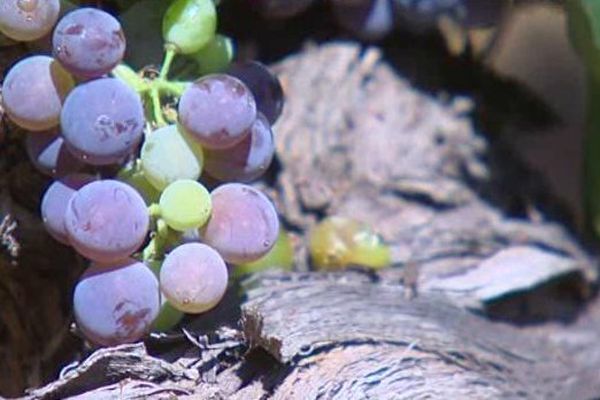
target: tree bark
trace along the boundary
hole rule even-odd
[[[596,261],[561,223],[548,219],[535,200],[539,177],[523,169],[506,149],[491,147],[484,136],[475,131],[469,118],[472,102],[461,98],[447,100],[426,96],[413,89],[383,61],[378,50],[347,43],[332,43],[308,48],[275,66],[289,98],[282,119],[275,127],[279,161],[271,182],[259,184],[276,202],[284,223],[296,234],[297,273],[272,272],[248,278],[243,284],[245,296],[235,301],[235,286],[228,302],[210,314],[184,326],[184,335],[149,339],[150,356],[142,343],[100,350],[50,384],[28,393],[26,399],[102,398],[279,399],[557,398],[586,399],[600,394],[600,352],[595,350],[595,330],[600,322],[600,308],[593,296],[597,280]],[[322,215],[351,215],[375,228],[393,248],[394,267],[375,273],[358,270],[325,273],[311,272],[306,247],[307,234]],[[213,316],[229,322],[217,329],[206,332],[198,328]],[[516,206],[527,213],[518,217],[507,212]]]

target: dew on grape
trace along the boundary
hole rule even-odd
[[[78,158],[92,165],[106,165],[120,162],[137,147],[142,138],[144,126],[144,116],[143,107],[139,95],[124,83],[115,78],[102,78],[79,85],[70,93],[65,102],[61,115],[61,122],[62,134],[68,149]]]
[[[250,186],[239,183],[228,183],[218,187],[211,193],[212,203],[212,212],[211,217],[202,231],[202,238],[204,242],[217,250],[227,262],[238,264],[254,261],[265,255],[274,246],[279,230],[279,221],[274,205],[262,192]]]
[[[162,292],[167,299],[175,308],[187,313],[201,313],[209,310],[218,304],[226,290],[228,282],[227,266],[219,253],[207,245],[199,243],[187,243],[179,246],[167,255],[160,270],[160,287]]]
[[[275,151],[275,145],[273,139],[273,134],[268,120],[260,112],[250,129],[250,133],[239,143],[230,148],[219,150],[206,150],[205,168],[206,172],[213,177],[225,182],[232,181],[245,182],[249,182],[256,179],[265,173],[269,166],[273,158]]]
[[[65,216],[65,226],[72,246],[82,255],[92,260],[105,263],[125,258],[134,253],[144,241],[149,227],[149,214],[144,200],[131,186],[116,180],[99,180],[84,186],[75,193],[68,204]]]
[[[206,148],[227,148],[239,143],[248,133],[248,129],[256,118],[256,104],[253,96],[249,89],[237,78],[223,74],[217,74],[204,77],[198,80],[186,90],[180,99],[178,110],[181,124],[186,131]]]
[[[127,259],[106,265],[93,263],[84,273],[75,287],[73,302],[74,313],[77,325],[89,340],[99,345],[108,346],[134,342],[140,339],[148,332],[160,309],[159,290],[159,283],[154,273],[145,264],[133,259]]]
[[[71,76],[62,68],[60,64],[50,57],[38,55],[23,59],[10,69],[2,85],[2,98],[4,108],[11,120],[23,128],[33,131],[42,131],[57,127],[59,121],[64,99],[74,86],[74,82]]]
[[[65,15],[56,26],[53,36],[53,53],[65,68],[75,75],[87,78],[97,78],[107,73],[115,67],[123,58],[126,46],[125,39],[120,23],[111,15],[101,10],[93,8],[80,8]]]

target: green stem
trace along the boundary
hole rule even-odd
[[[154,203],[148,207],[148,211],[150,216],[152,219],[156,219],[160,218],[161,214],[161,209],[159,205],[160,204]]]
[[[159,75],[159,79],[164,80],[166,80],[172,64],[174,58],[176,54],[174,47],[168,45],[165,47],[165,51],[166,50],[164,59],[161,68]]]
[[[161,102],[160,98],[160,94],[159,90],[155,87],[153,87],[150,92],[150,95],[152,103],[152,107],[153,115],[155,123],[159,126],[163,126],[167,125],[166,119],[164,119]]]
[[[180,97],[190,84],[190,82],[180,81],[171,81],[159,79],[152,82],[154,88],[160,91],[159,92],[168,94],[172,95],[176,97]]]

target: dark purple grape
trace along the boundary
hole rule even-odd
[[[206,150],[205,154],[204,167],[205,171],[213,177],[223,181],[228,181],[249,182],[263,175],[269,166],[273,158],[275,150],[272,131],[269,122],[263,115],[259,113],[256,120],[250,128],[250,133],[239,143],[230,148],[219,150]]]
[[[94,176],[86,174],[71,174],[53,182],[46,191],[42,199],[41,208],[41,214],[44,225],[49,234],[58,241],[64,244],[70,244],[65,225],[65,217],[67,206],[70,200],[77,191],[85,185],[95,180]]]
[[[120,80],[113,78],[102,78],[79,85],[70,93],[65,102],[61,115],[61,126],[64,139],[68,149],[77,157],[87,163],[94,165],[106,165],[120,162],[136,148],[142,138],[144,126],[144,115],[142,103],[139,95]]]
[[[241,80],[250,90],[255,98],[257,110],[266,116],[271,125],[275,123],[281,114],[284,106],[284,95],[282,87],[278,78],[262,63],[255,61],[249,61],[232,64],[228,70],[227,74],[234,76]]]
[[[84,186],[75,193],[68,204],[65,216],[65,226],[72,246],[82,255],[94,261],[107,263],[126,258],[135,252],[145,240],[149,227],[149,214],[145,203],[140,194],[127,184],[114,180],[100,180]]]
[[[361,38],[369,40],[377,40],[382,38],[391,32],[394,27],[394,9],[393,0],[331,0],[335,17],[338,22],[343,28],[348,30]]]
[[[56,26],[53,37],[53,54],[67,70],[76,75],[87,78],[94,78],[99,77],[111,71],[123,58],[126,46],[125,39],[120,23],[109,14],[101,10],[93,8],[80,8],[65,15]]]
[[[92,264],[84,273],[75,287],[73,302],[74,313],[77,325],[89,340],[99,345],[110,346],[137,341],[145,335],[149,330],[160,309],[159,290],[159,283],[154,273],[144,264],[132,259],[127,259],[108,265]]]
[[[2,98],[4,109],[12,121],[23,128],[34,131],[43,131],[56,127],[59,123],[62,105],[65,98],[74,85],[72,77],[64,70],[60,64],[50,57],[38,55],[26,58],[20,61],[12,67],[6,76],[2,86]]]
[[[205,244],[195,243],[187,243],[179,246],[167,255],[160,270],[160,283],[161,291],[174,308],[187,313],[200,313],[205,312],[214,307],[222,298],[226,290],[228,282],[228,274],[227,267],[222,257],[213,249]]]
[[[270,18],[288,18],[300,14],[310,7],[316,0],[249,0],[247,1],[263,15]]]
[[[180,121],[185,130],[201,143],[204,147],[214,149],[231,147],[242,140],[248,132],[249,128],[256,118],[256,103],[250,90],[237,78],[223,74],[214,74],[202,78],[193,83],[181,96],[178,109]]]
[[[25,145],[28,156],[33,165],[41,172],[52,177],[57,177],[76,172],[82,169],[84,165],[81,161],[76,158],[67,150],[63,139],[57,131],[52,132],[27,133]]]
[[[219,186],[211,193],[212,203],[212,215],[202,232],[202,237],[204,242],[217,250],[227,262],[238,264],[254,261],[266,254],[273,246],[277,238],[279,230],[279,220],[274,206],[268,198],[258,190],[250,186],[238,183],[230,183]]]

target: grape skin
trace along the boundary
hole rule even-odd
[[[120,262],[107,265],[92,264],[84,273],[75,287],[73,300],[74,312],[77,325],[89,340],[99,345],[110,346],[137,341],[145,335],[149,330],[160,309],[159,290],[159,283],[153,272],[144,264],[132,259],[127,259]]]
[[[114,180],[100,180],[84,186],[70,199],[65,216],[65,226],[72,246],[82,255],[94,261],[108,263],[127,257],[136,251],[144,241],[149,227],[149,214],[143,198],[130,185]]]
[[[80,8],[65,15],[59,22],[53,34],[53,53],[65,68],[75,75],[87,78],[94,78],[99,77],[109,72],[123,59],[126,45],[125,38],[120,23],[108,13],[94,8]]]
[[[146,178],[156,189],[161,190],[165,189],[171,183],[179,179],[190,179],[195,180],[199,178],[203,167],[203,152],[201,147],[196,141],[188,139],[180,132],[177,125],[170,125],[156,130],[147,136],[142,147],[140,155],[142,169]]]
[[[279,228],[279,220],[274,206],[271,202],[262,192],[248,185],[237,183],[228,183],[218,187],[211,193],[212,203],[212,215],[202,232],[203,241],[217,250],[228,263],[239,264],[257,260],[268,252],[273,246],[278,236]]]
[[[178,108],[180,121],[184,129],[204,146],[210,149],[214,149],[231,147],[242,140],[248,132],[249,128],[256,118],[256,104],[253,96],[249,89],[239,79],[223,74],[214,74],[201,78],[188,87],[180,99]]]
[[[158,315],[153,322],[152,327],[152,331],[162,332],[166,332],[172,329],[181,321],[184,315],[182,311],[178,310],[171,305],[171,303],[166,300],[165,296],[161,293],[160,295],[161,307]],[[146,263],[151,270],[159,280],[161,266],[163,261],[153,260]]]
[[[134,150],[142,138],[144,126],[144,116],[143,107],[139,95],[124,83],[115,78],[102,78],[79,85],[70,93],[65,102],[61,115],[61,124],[63,137],[68,148],[76,157],[85,162],[94,165],[107,165],[121,162],[126,156]]]
[[[249,88],[253,95],[256,102],[257,110],[261,113],[266,116],[271,125],[275,124],[283,111],[284,101],[284,93],[279,79],[262,63],[255,61],[249,61],[232,64],[226,73],[239,79]]]
[[[26,151],[30,160],[36,169],[45,174],[54,177],[58,177],[79,171],[83,168],[84,164],[73,156],[66,148],[64,141],[58,132],[52,131],[53,132],[28,133],[25,142]]]
[[[211,74],[224,72],[229,65],[234,55],[234,46],[231,38],[217,34],[214,38],[197,52],[189,56],[198,64],[198,70],[201,75]]]
[[[30,41],[38,39],[47,34],[52,29],[58,18],[60,10],[60,0],[2,0],[0,3],[0,31],[8,37],[18,41]]]
[[[49,234],[58,241],[64,244],[70,244],[68,235],[65,225],[65,216],[67,207],[70,200],[77,191],[79,189],[85,185],[95,180],[94,176],[86,174],[71,174],[53,182],[44,193],[41,204],[41,214],[44,225]]]
[[[204,186],[196,181],[187,179],[183,179],[174,182],[167,187],[163,192],[160,198],[159,204],[161,212],[161,216],[170,228],[182,232],[190,229],[199,228],[205,224],[210,215],[212,206],[210,194]]]
[[[164,40],[167,44],[174,45],[179,53],[184,54],[190,54],[199,50],[209,42],[214,37],[217,23],[216,9],[213,0],[175,0],[167,10],[163,19],[163,28],[162,28]]]
[[[213,249],[205,244],[197,243],[188,243],[179,246],[166,256],[160,271],[160,283],[161,291],[174,308],[187,313],[201,313],[209,310],[218,304],[226,290],[228,282],[228,273],[226,264],[220,255]]]
[[[250,133],[239,143],[230,148],[219,150],[206,150],[205,171],[213,177],[222,181],[228,181],[249,182],[263,175],[268,168],[273,158],[275,150],[275,145],[273,139],[273,134],[269,122],[263,115],[259,113],[256,120],[250,128]]]
[[[63,101],[74,85],[72,77],[62,68],[60,64],[50,57],[38,55],[26,58],[20,61],[9,70],[2,86],[2,98],[4,108],[11,120],[21,127],[33,131],[43,131],[56,127],[59,122]]]

